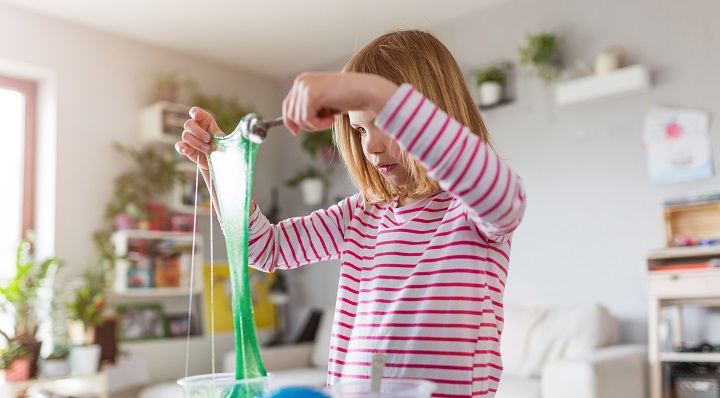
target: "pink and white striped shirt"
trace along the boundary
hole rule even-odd
[[[440,183],[443,192],[398,209],[397,202],[364,205],[359,195],[352,196],[325,210],[314,211],[310,216],[289,219],[272,226],[258,210],[251,216],[249,253],[251,266],[269,272],[330,259],[342,259],[329,359],[328,384],[347,378],[369,378],[371,359],[376,352],[386,355],[385,377],[420,378],[438,383],[435,397],[494,396],[502,371],[499,344],[504,321],[502,301],[509,261],[511,233],[520,222],[525,206],[525,196],[520,179],[480,138],[439,109],[410,85],[401,85],[376,120],[375,125],[397,140],[400,146],[419,159],[432,177]]]

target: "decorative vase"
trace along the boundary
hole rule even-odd
[[[16,382],[28,380],[30,377],[30,371],[31,363],[30,359],[26,358],[19,358],[14,360],[6,371],[5,376],[7,382]]]
[[[70,350],[70,362],[71,374],[74,376],[83,376],[95,374],[98,371],[101,353],[101,346],[98,344],[93,344],[91,345],[86,345],[72,346]]]
[[[483,83],[479,87],[480,105],[484,106],[488,106],[496,104],[501,101],[502,95],[502,86],[500,83],[492,81],[488,81]]]
[[[303,180],[300,185],[304,203],[308,206],[316,206],[321,204],[323,199],[324,189],[324,183],[323,179],[319,178],[308,178]]]

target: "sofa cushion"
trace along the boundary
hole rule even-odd
[[[534,378],[527,378],[503,375],[499,384],[498,390],[494,398],[541,398],[541,384],[540,379]]]
[[[323,370],[327,378],[327,374],[330,345],[334,314],[334,307],[326,307],[323,311],[315,337],[311,360],[313,365],[319,369]]]
[[[606,308],[597,304],[589,304],[549,310],[540,322],[530,331],[531,335],[528,346],[517,375],[539,377],[543,366],[547,362],[576,357],[588,354],[597,348],[617,343],[618,337],[618,328],[617,321],[611,316]]]
[[[308,367],[304,368],[299,368],[284,370],[273,372],[273,376],[270,380],[269,385],[269,389],[272,390],[295,386],[325,387],[327,384],[327,371],[326,367],[320,368],[313,368]]]
[[[504,375],[527,376],[522,373],[524,359],[527,355],[529,348],[530,339],[535,328],[544,318],[546,311],[540,308],[506,306],[504,310],[504,317],[505,321],[501,339],[501,352],[503,363]]]

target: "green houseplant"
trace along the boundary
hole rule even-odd
[[[547,83],[552,83],[560,78],[560,51],[562,43],[561,39],[556,35],[552,33],[539,33],[537,34],[526,34],[526,41],[525,46],[518,49],[520,57],[520,63],[523,65],[528,65],[534,68],[537,76]]]
[[[66,309],[70,320],[74,325],[68,328],[71,333],[70,339],[71,343],[89,345],[94,342],[95,332],[95,328],[104,324],[103,313],[105,308],[107,291],[109,284],[108,278],[109,272],[104,271],[102,267],[98,267],[88,266],[83,273],[75,282],[69,285],[73,287],[70,299],[65,302]]]
[[[480,103],[480,105],[487,106],[493,105],[501,101],[503,96],[503,89],[506,79],[505,72],[501,69],[497,67],[492,67],[479,71],[476,77],[476,81]]]
[[[13,323],[14,335],[10,338],[7,332],[1,333],[12,342],[17,342],[22,346],[30,361],[30,377],[35,377],[37,373],[37,363],[41,343],[36,337],[43,315],[40,310],[44,304],[40,294],[41,289],[51,286],[56,270],[61,265],[61,261],[54,257],[49,258],[41,262],[35,260],[32,250],[32,241],[23,239],[18,246],[16,261],[16,275],[6,286],[0,288],[0,296],[2,300],[0,307],[4,312],[13,314],[14,318]]]
[[[176,182],[181,182],[181,173],[177,165],[179,160],[171,154],[162,152],[156,148],[148,147],[139,150],[114,143],[114,148],[122,154],[131,158],[135,163],[135,168],[122,173],[114,179],[114,190],[111,201],[106,205],[105,214],[106,220],[112,220],[119,215],[127,215],[139,220],[151,221],[151,215],[148,210],[148,206],[154,198],[170,191]],[[153,219],[157,222],[162,222],[162,220]]]
[[[169,72],[158,72],[154,75],[153,82],[151,89],[151,94],[153,101],[160,101],[177,102],[181,91],[186,90],[193,93],[196,89],[196,84],[193,79],[178,72],[171,71]]]
[[[339,156],[335,142],[334,144],[332,129],[321,130],[323,131],[309,132],[304,132],[302,138],[301,144],[304,151],[308,153],[311,157],[316,158],[320,155],[320,156],[325,163],[333,163],[339,160]]]
[[[242,117],[253,112],[250,108],[241,105],[236,98],[224,98],[220,96],[212,96],[199,93],[195,93],[193,97],[193,104],[198,107],[202,108],[212,114],[218,126],[224,133],[229,134],[235,130]]]

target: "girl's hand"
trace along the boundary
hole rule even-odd
[[[324,130],[332,126],[336,114],[344,113],[357,110],[367,110],[377,115],[382,109],[395,91],[398,86],[390,81],[377,75],[354,73],[304,73],[297,76],[292,87],[283,102],[283,113],[285,126],[296,136],[301,129],[308,131]]]
[[[222,136],[225,135],[219,128],[213,117],[206,111],[197,107],[192,107],[189,112],[191,118],[186,121],[184,125],[184,130],[182,134],[182,141],[175,143],[175,148],[178,153],[183,154],[192,161],[198,163],[203,171],[208,171],[207,157],[203,155],[210,153],[211,133]]]

